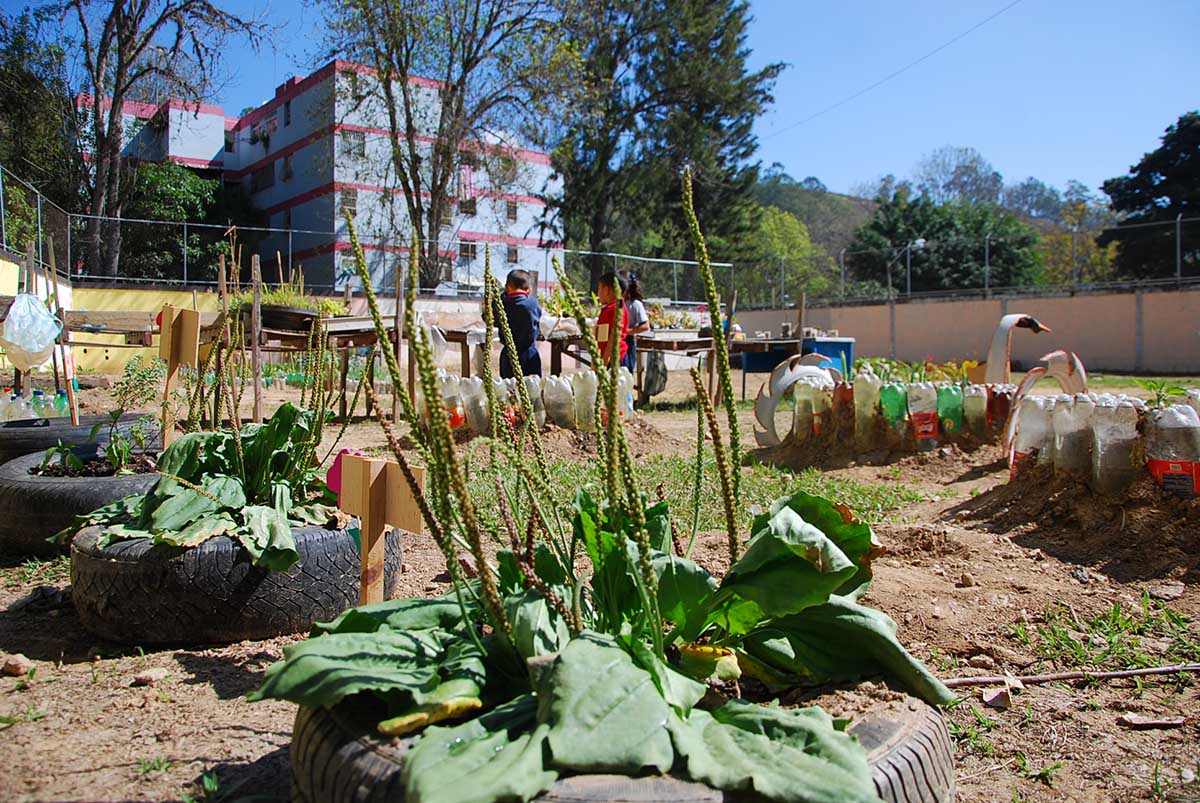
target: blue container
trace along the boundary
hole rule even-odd
[[[818,353],[828,358],[819,367],[831,367],[841,371],[852,372],[853,368],[855,337],[816,337],[814,338],[804,338],[802,342],[802,354]]]

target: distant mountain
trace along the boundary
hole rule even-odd
[[[857,228],[871,218],[877,205],[875,201],[816,189],[807,189],[798,182],[769,178],[755,186],[756,201],[765,206],[775,206],[794,215],[807,226],[811,241],[836,261],[840,250],[849,246]]]

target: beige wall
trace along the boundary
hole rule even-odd
[[[1061,296],[1031,296],[982,300],[926,300],[895,304],[895,357],[910,362],[930,356],[937,361],[984,360],[998,320],[1005,313],[1025,313],[1035,317],[1054,331],[1035,335],[1027,330],[1017,330],[1013,338],[1012,359],[1026,365],[1035,364],[1043,354],[1058,349],[1074,350],[1089,369],[1125,372],[1200,374],[1200,290]],[[813,308],[806,312],[806,325],[838,330],[841,336],[856,337],[855,356],[888,356],[892,346],[888,304]],[[746,330],[771,329],[778,333],[778,321],[795,310],[757,310],[737,313]]]

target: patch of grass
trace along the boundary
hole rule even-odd
[[[964,723],[957,722],[957,718],[965,718],[965,714],[947,722],[948,728],[957,748],[977,756],[983,757],[992,755],[995,751],[995,745],[984,735],[999,724],[985,715],[974,705],[954,706],[955,709],[966,707],[972,718]]]
[[[894,514],[925,499],[921,492],[907,485],[890,483],[868,484],[833,476],[809,467],[799,473],[764,465],[755,465],[743,469],[741,502],[745,511],[757,506],[764,509],[775,499],[801,491],[826,497],[835,503],[847,505],[861,520],[872,524],[887,520]],[[690,457],[658,455],[638,460],[634,470],[643,491],[653,499],[660,483],[675,517],[690,520],[694,477],[694,462]],[[560,512],[567,516],[577,488],[599,482],[599,468],[595,463],[555,460],[548,465],[553,500],[563,506]],[[493,526],[499,526],[495,473],[486,466],[485,455],[482,449],[471,458],[470,479],[481,519]],[[699,524],[701,530],[721,529],[724,525],[722,500],[712,454],[706,450]],[[513,475],[506,473],[502,478],[511,496]],[[748,520],[741,524],[746,530]]]
[[[1128,609],[1117,603],[1099,616],[1080,619],[1071,607],[1060,604],[1047,609],[1045,624],[1036,627],[1036,634],[1032,634],[1020,624],[1012,626],[1016,637],[1034,649],[1045,659],[1062,666],[1122,669],[1150,667],[1166,663],[1194,662],[1200,660],[1200,644],[1188,630],[1188,619],[1143,595],[1140,609]],[[1165,650],[1152,651],[1144,644],[1143,639],[1154,639],[1166,645]]]
[[[162,757],[158,757],[151,759],[139,759],[138,762],[137,774],[142,778],[147,778],[152,775],[168,771],[174,766],[174,761]]]
[[[39,721],[47,717],[47,712],[36,709],[30,704],[26,704],[24,708],[13,714],[9,715],[0,715],[0,731],[14,725],[25,722],[31,723]]]
[[[16,565],[0,568],[0,577],[8,588],[22,585],[53,585],[69,581],[70,575],[70,555],[61,555],[47,559],[29,558]]]

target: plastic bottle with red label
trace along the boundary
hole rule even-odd
[[[1165,492],[1186,498],[1194,498],[1200,490],[1200,478],[1197,474],[1200,469],[1200,417],[1195,409],[1188,405],[1176,405],[1149,411],[1146,417],[1145,429],[1147,462],[1149,470],[1155,481]]]
[[[1011,411],[1012,402],[1015,396],[1016,386],[1011,384],[996,383],[987,385],[988,393],[988,401],[987,412],[988,424],[991,432],[998,432],[1004,429]]]
[[[933,382],[917,382],[909,385],[907,389],[909,415],[918,450],[927,450],[935,448],[938,444],[939,425],[938,414],[938,394]]]
[[[466,422],[465,409],[461,398],[460,377],[447,375],[441,378],[441,392],[443,403],[451,429],[463,426]]]
[[[855,417],[853,384],[845,381],[835,382],[832,392],[832,404],[831,419],[835,438],[848,441],[853,437]]]

